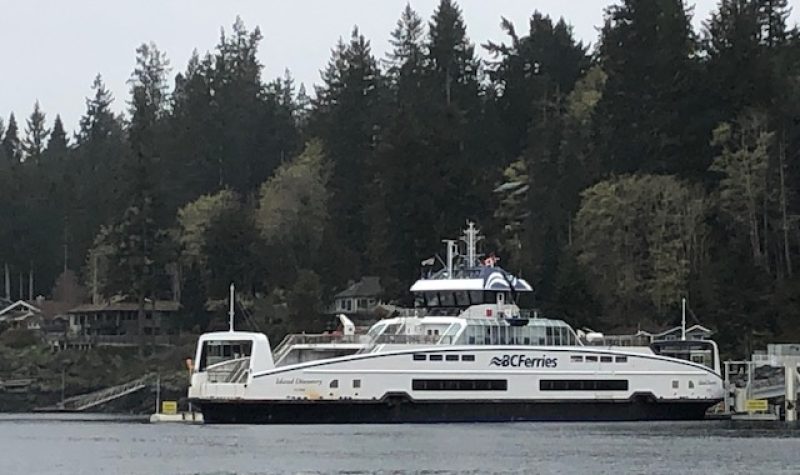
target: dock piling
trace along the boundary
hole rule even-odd
[[[797,419],[796,401],[797,396],[796,385],[797,374],[796,369],[797,367],[795,363],[788,362],[784,365],[785,373],[785,422],[795,422]]]

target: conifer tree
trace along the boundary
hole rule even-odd
[[[709,159],[698,160],[706,154],[696,152],[706,148],[709,130],[714,124],[698,123],[693,104],[699,99],[695,87],[698,83],[697,69],[692,60],[695,45],[688,12],[683,0],[624,0],[621,4],[608,7],[599,47],[600,65],[607,75],[606,92],[598,105],[597,115],[604,119],[595,123],[599,152],[606,162],[606,169],[620,173],[641,171],[700,173],[706,169]]]
[[[137,50],[137,63],[131,78],[131,99],[130,104],[131,122],[129,130],[131,154],[125,170],[128,186],[128,206],[110,230],[108,243],[113,252],[110,257],[111,273],[110,289],[125,293],[131,293],[138,307],[137,313],[140,355],[144,350],[145,341],[144,334],[145,299],[156,300],[159,281],[163,280],[167,249],[165,232],[159,228],[159,213],[160,209],[158,185],[155,177],[157,172],[157,128],[166,108],[166,74],[169,66],[165,56],[153,43],[141,45]]]
[[[53,126],[47,146],[47,150],[48,154],[61,155],[65,153],[69,145],[67,136],[66,135],[60,115],[56,115]]]
[[[366,189],[371,180],[370,173],[376,142],[382,134],[384,107],[384,81],[371,50],[370,43],[355,27],[348,42],[339,41],[326,68],[322,73],[323,85],[318,87],[313,112],[309,120],[309,131],[323,141],[327,157],[331,164],[330,190],[331,194],[330,209],[331,215],[337,217],[331,223],[334,228],[330,239],[340,262],[329,267],[340,279],[357,278],[366,264],[366,256],[364,250],[366,232],[365,219]]]
[[[46,141],[50,131],[45,125],[46,116],[41,110],[38,100],[36,101],[33,112],[27,120],[26,135],[22,145],[23,150],[26,155],[26,160],[29,160],[36,165],[40,165],[42,156],[45,149]]]
[[[86,99],[86,111],[79,121],[79,131],[76,137],[77,144],[80,145],[92,139],[101,140],[112,134],[118,126],[111,108],[114,99],[112,94],[106,87],[100,74],[97,74],[92,84],[92,88],[95,97]]]
[[[11,113],[6,131],[1,144],[7,160],[8,160],[13,164],[19,164],[22,160],[22,147],[19,135],[17,123],[14,114]]]

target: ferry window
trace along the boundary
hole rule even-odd
[[[469,306],[470,304],[469,297],[466,291],[459,291],[455,293],[455,295],[456,305],[461,306]]]
[[[414,354],[413,356],[413,360],[416,361],[424,361],[427,359],[425,354]]]
[[[694,389],[695,386],[693,381],[689,381],[688,384],[689,389]]]
[[[483,295],[483,291],[470,291],[469,294],[470,303],[473,305],[481,304],[484,303]]]
[[[506,391],[508,386],[507,380],[490,380],[486,379],[474,380],[452,379],[453,380],[443,379],[414,379],[412,382],[412,389],[419,391]]]
[[[329,385],[330,388],[338,388],[339,386],[339,384],[338,379],[335,379],[331,381]]]
[[[438,355],[434,354],[429,356],[430,361],[442,361],[443,358],[442,355]]]
[[[572,355],[571,358],[571,362],[583,362],[583,356],[579,355]]]
[[[629,385],[628,380],[578,380],[542,379],[540,382],[540,391],[595,391],[618,390],[628,390]]]
[[[440,295],[440,303],[442,306],[451,307],[455,306],[455,298],[452,292],[442,292]]]
[[[679,387],[679,381],[677,380],[673,380],[672,383],[672,388],[674,389],[678,389]]]
[[[473,355],[462,355],[461,358],[462,361],[475,361],[475,356]]]
[[[445,356],[446,361],[457,361],[459,360],[459,356],[457,355],[446,355],[446,358]]]
[[[356,389],[361,387],[361,380],[359,379],[355,379],[352,384],[353,388],[357,388]]]
[[[600,359],[600,361],[605,363],[609,363],[613,361],[613,358],[610,356],[601,356]]]
[[[572,330],[568,329],[567,330],[567,339],[566,344],[572,346],[576,345],[576,341],[575,336]]]
[[[586,362],[597,362],[598,360],[597,356],[591,355],[585,357]]]
[[[433,292],[428,292],[430,293],[426,293],[427,302],[428,306],[435,307],[440,305],[439,302],[439,298],[437,293]]]
[[[615,362],[618,363],[627,363],[627,356],[618,356],[615,358]]]

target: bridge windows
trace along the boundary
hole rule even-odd
[[[232,341],[211,340],[203,342],[200,359],[198,363],[198,371],[203,371],[209,366],[217,364],[225,361],[239,359],[249,357],[252,351],[252,341],[236,340]]]

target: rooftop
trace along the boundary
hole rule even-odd
[[[379,277],[373,276],[365,276],[359,281],[352,284],[344,290],[336,294],[334,298],[370,297],[377,296],[382,293],[382,289]]]
[[[67,313],[73,314],[80,313],[91,313],[111,311],[138,311],[138,304],[134,302],[117,302],[115,303],[87,304],[80,305],[69,310]],[[179,310],[179,303],[172,301],[158,301],[154,302],[149,302],[145,303],[145,311],[152,310],[164,312],[173,312]]]

